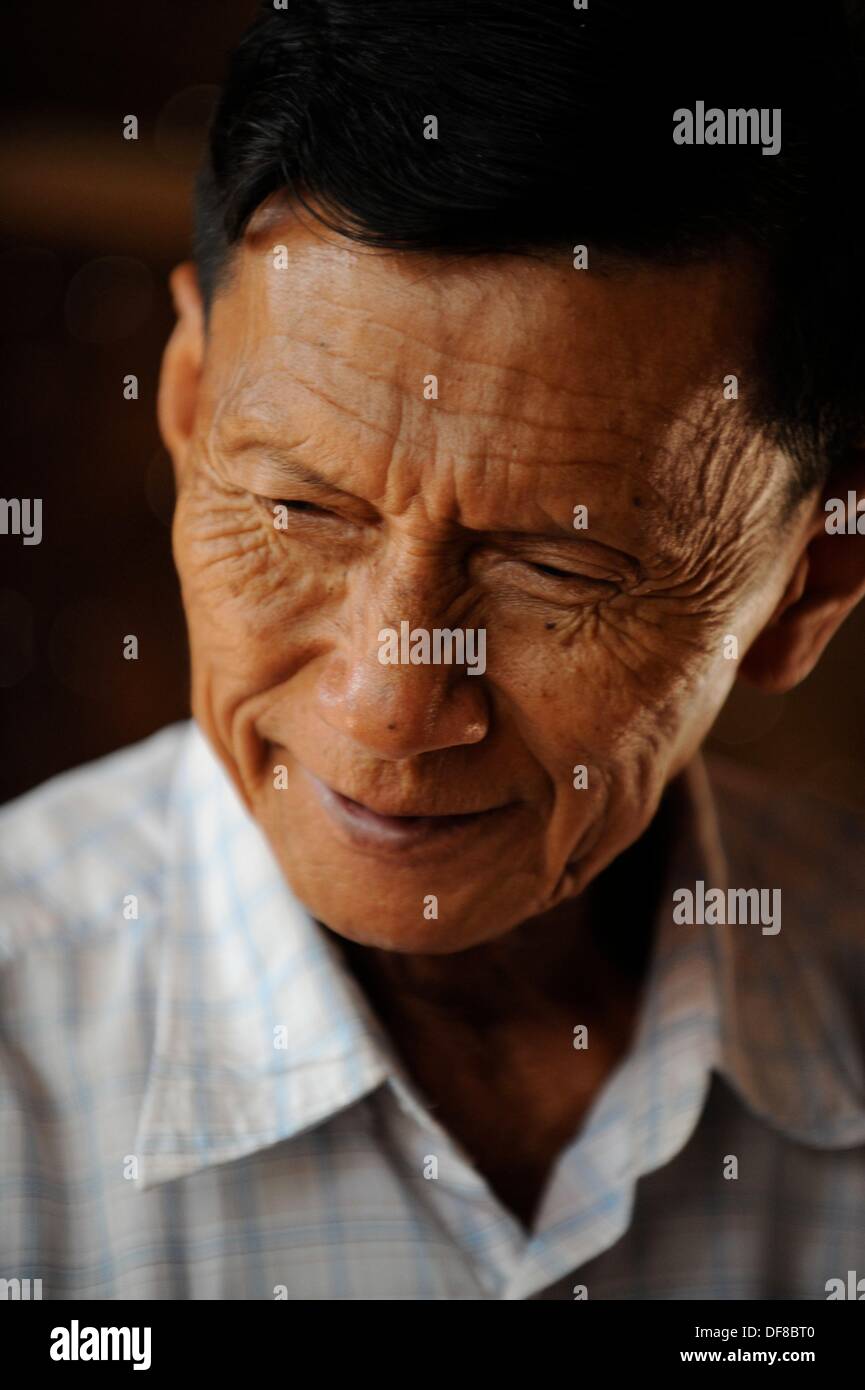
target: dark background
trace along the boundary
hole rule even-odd
[[[0,130],[0,347],[3,375],[2,496],[43,498],[43,541],[37,547],[0,534],[0,800],[25,791],[51,775],[127,744],[188,713],[184,626],[170,553],[171,475],[154,419],[160,353],[173,323],[166,275],[189,251],[192,182],[206,120],[229,51],[257,9],[254,0],[150,1],[141,7],[86,0],[81,3],[19,5],[3,22],[4,48],[11,69]],[[712,735],[713,746],[790,784],[865,812],[865,610],[860,609],[836,637],[816,673],[787,697],[763,697],[737,686]],[[137,142],[122,139],[123,118],[132,113],[140,122]],[[138,376],[139,400],[123,400],[123,377]],[[139,637],[139,660],[122,658],[126,634]]]

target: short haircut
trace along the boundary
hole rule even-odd
[[[208,152],[197,182],[195,253],[206,309],[230,275],[232,255],[254,211],[272,193],[284,189],[330,229],[373,248],[462,255],[562,251],[584,242],[595,253],[670,264],[727,255],[736,245],[751,247],[765,269],[765,329],[753,347],[757,379],[743,389],[749,418],[794,460],[796,499],[823,481],[865,433],[865,272],[861,212],[865,0],[590,0],[583,11],[567,0],[283,0],[268,0],[233,54],[211,125]],[[700,100],[709,108],[781,108],[782,142],[778,154],[764,154],[759,144],[679,145],[673,142],[673,113]],[[437,120],[437,139],[424,138],[429,116]]]

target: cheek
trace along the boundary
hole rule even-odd
[[[715,657],[714,623],[708,614],[663,612],[644,602],[639,607],[604,610],[598,608],[558,619],[551,631],[543,619],[531,626],[525,621],[509,633],[508,656],[503,658],[501,689],[510,706],[522,741],[547,774],[554,799],[546,836],[550,858],[568,857],[577,843],[589,856],[588,865],[631,842],[649,822],[667,782],[696,750],[724,699],[731,677]]]
[[[699,619],[665,623],[644,604],[642,612],[626,612],[601,605],[551,619],[548,615],[500,634],[506,652],[498,669],[493,658],[489,663],[491,673],[512,700],[521,735],[539,761],[552,773],[569,780],[573,762],[594,763],[612,770],[619,761],[628,761],[647,745],[657,750],[676,743],[679,728],[692,720],[711,663],[707,639],[701,641]]]
[[[174,525],[175,559],[180,576],[194,660],[203,660],[212,667],[227,666],[230,671],[256,671],[259,683],[273,683],[288,676],[308,650],[338,579],[331,565],[276,530],[265,508],[245,494],[222,498],[193,493],[179,502]]]

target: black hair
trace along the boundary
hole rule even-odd
[[[697,257],[724,256],[735,244],[752,246],[765,268],[766,330],[755,348],[760,390],[748,392],[749,411],[795,462],[796,497],[818,485],[865,432],[865,254],[859,198],[863,165],[863,0],[588,0],[585,10],[566,0],[268,0],[234,52],[210,127],[208,153],[197,182],[195,253],[206,309],[231,272],[231,256],[256,208],[272,193],[283,189],[325,226],[370,248],[466,255],[560,250],[564,258],[580,242],[595,252],[675,264]],[[781,109],[781,149],[765,155],[760,144],[690,145],[673,143],[674,110],[709,107]],[[430,115],[438,121],[437,139],[424,138]]]

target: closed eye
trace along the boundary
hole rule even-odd
[[[547,594],[551,596],[556,588],[562,596],[571,597],[577,593],[614,594],[620,590],[620,585],[608,572],[602,575],[590,573],[589,567],[579,570],[569,570],[542,562],[526,560],[521,562],[535,575],[547,578],[551,581],[547,589]]]
[[[567,580],[579,579],[585,577],[575,572],[563,570],[546,564],[531,562],[532,568],[539,572],[550,576],[556,578]]]
[[[325,517],[333,517],[334,513],[323,507],[307,500],[299,499],[271,498],[258,496],[258,501],[264,505],[271,514],[277,508],[284,508],[287,512]]]
[[[266,499],[274,505],[279,505],[293,510],[302,511],[317,511],[326,510],[316,504],[303,499],[280,499]]]

